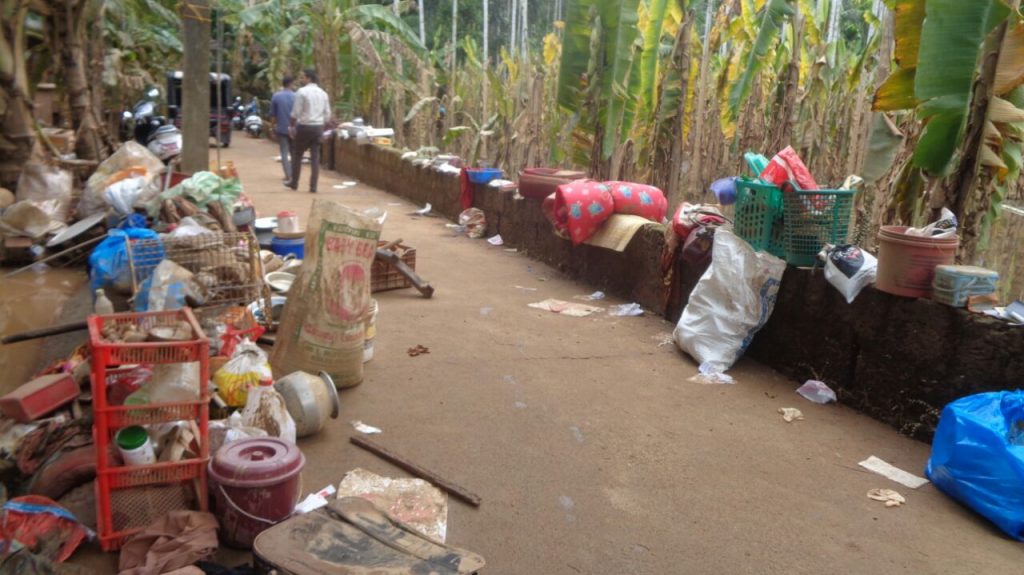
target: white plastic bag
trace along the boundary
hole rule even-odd
[[[853,245],[832,246],[827,244],[818,256],[824,260],[824,273],[826,280],[838,290],[845,298],[848,303],[852,303],[861,290],[866,286],[875,282],[877,269],[877,258]]]
[[[235,412],[226,419],[210,421],[209,426],[209,431],[210,451],[211,455],[215,454],[222,446],[241,439],[256,437],[267,437],[267,432],[259,428],[245,426],[242,422],[242,417],[240,412]]]
[[[904,231],[906,235],[936,238],[953,238],[957,236],[958,222],[955,214],[946,208],[942,208],[940,219],[922,228],[909,228]]]
[[[286,403],[282,395],[274,389],[272,385],[260,385],[249,390],[246,404],[241,416],[241,422],[243,426],[262,429],[271,437],[278,437],[292,443],[296,442],[296,427],[293,419],[287,409]]]
[[[728,229],[721,228],[716,231],[713,245],[712,262],[695,287],[674,332],[675,341],[680,348],[701,363],[702,373],[722,373],[729,369],[749,345],[757,331],[766,323],[772,312],[781,280],[786,267],[785,262],[765,252],[758,252]]]

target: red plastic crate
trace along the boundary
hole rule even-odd
[[[209,343],[190,308],[160,312],[126,313],[90,316],[87,320],[94,366],[98,362],[107,367],[130,364],[162,364],[196,362],[208,355]],[[188,322],[193,331],[194,339],[178,342],[168,342],[116,343],[105,340],[103,336],[103,328],[111,323],[120,325],[133,324],[142,332],[146,332],[155,327],[173,327],[182,321]]]
[[[94,437],[97,454],[97,473],[96,490],[98,534],[102,548],[107,551],[118,550],[127,538],[169,511],[185,508],[208,509],[207,482],[209,403],[209,342],[189,308],[164,312],[126,313],[88,317],[92,361],[92,383],[94,403]],[[199,363],[200,395],[195,401],[127,406],[109,406],[107,400],[108,368],[128,364]],[[132,425],[146,425],[180,420],[197,421],[199,449],[198,458],[133,467],[115,466],[109,454],[117,430]],[[103,328],[111,323],[136,325],[142,333],[158,326],[174,326],[183,321],[188,323],[193,331],[193,340],[177,342],[113,343],[103,339]]]
[[[207,405],[208,401],[197,400],[192,402],[169,403],[126,406],[115,406],[93,410],[96,415],[102,413],[107,419],[107,425],[114,429],[136,425],[146,425],[164,423],[185,420],[198,420],[202,406]]]
[[[105,470],[101,473],[108,477],[110,488],[115,489],[180,482],[199,478],[207,463],[206,459],[188,459],[174,462],[165,462],[142,466],[120,467],[114,467]]]

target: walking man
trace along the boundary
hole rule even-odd
[[[316,194],[320,160],[320,143],[326,124],[331,118],[330,106],[328,96],[317,84],[318,78],[314,69],[306,69],[304,73],[305,85],[297,91],[291,115],[291,136],[293,140],[293,160],[291,180],[286,186],[297,191],[301,172],[301,161],[306,149],[311,151],[311,163],[310,192]]]
[[[293,77],[284,75],[282,82],[282,89],[273,94],[271,101],[271,115],[275,133],[279,144],[282,165],[284,172],[284,183],[288,184],[291,180],[291,138],[289,134],[292,112],[296,96],[292,89]]]

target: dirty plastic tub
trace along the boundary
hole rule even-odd
[[[899,296],[926,298],[931,297],[936,266],[954,263],[959,238],[937,238],[906,235],[906,226],[882,226],[878,235],[879,250],[876,286],[879,290]]]
[[[301,495],[301,472],[305,463],[304,456],[297,446],[278,437],[242,439],[223,446],[209,462],[209,480],[214,512],[221,524],[221,538],[227,546],[248,550],[259,533],[290,516]]]

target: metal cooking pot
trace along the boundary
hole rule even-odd
[[[335,419],[339,416],[340,404],[335,385],[330,376],[325,372],[320,372],[319,376],[301,371],[296,371],[278,380],[273,386],[284,398],[287,410],[295,421],[297,437],[305,437],[319,432],[325,425],[328,419]]]

